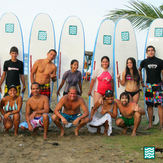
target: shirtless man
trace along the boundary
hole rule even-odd
[[[56,50],[52,49],[47,53],[47,58],[45,59],[40,59],[35,62],[32,68],[31,75],[31,83],[36,82],[40,84],[40,94],[48,96],[48,97],[50,101],[50,79],[52,79],[52,81],[56,81],[56,71],[57,69],[54,63],[52,62],[55,58],[57,53]]]
[[[75,129],[75,135],[78,136],[79,130],[82,127],[88,123],[89,119],[88,117],[89,113],[88,109],[82,97],[81,97],[77,95],[77,91],[76,87],[72,87],[74,86],[70,87],[67,95],[63,96],[59,102],[56,106],[55,110],[54,111],[54,115],[52,115],[52,119],[54,122],[61,130],[60,136],[63,136],[64,134],[64,129],[63,125],[67,125],[69,123],[67,122],[72,122],[73,125],[77,126]],[[80,106],[83,111],[83,114],[81,114],[80,110]],[[63,113],[61,110],[63,106],[64,108]],[[62,121],[62,125],[61,123]]]
[[[122,117],[120,117],[116,120],[116,124],[118,127],[122,127],[124,129],[122,133],[125,134],[126,134],[127,130],[127,126],[129,126],[134,125],[133,130],[131,136],[136,136],[136,131],[139,125],[141,120],[141,116],[145,114],[145,113],[144,109],[140,108],[137,103],[131,102],[129,100],[130,98],[128,93],[124,92],[120,94],[120,100],[115,100],[119,109],[121,114],[122,114]]]
[[[31,84],[31,91],[33,96],[29,98],[26,104],[26,112],[25,116],[26,118],[26,122],[19,123],[21,124],[18,126],[22,128],[20,129],[28,129],[30,131],[34,131],[34,129],[38,129],[40,127],[44,127],[44,139],[48,138],[47,137],[47,132],[50,121],[51,123],[51,119],[48,115],[49,111],[49,101],[47,97],[48,96],[40,95],[39,91],[40,92],[39,84],[35,82]]]

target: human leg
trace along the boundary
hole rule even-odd
[[[141,114],[139,112],[135,112],[134,115],[134,126],[131,136],[136,136],[136,131],[140,123],[141,119]]]
[[[64,129],[59,118],[54,114],[53,114],[51,118],[52,118],[53,121],[58,128],[60,128],[61,131],[60,136],[64,136]]]
[[[9,116],[6,120],[4,117],[3,121],[4,127],[6,132],[8,132],[10,128],[14,127],[13,126],[13,122],[11,118]]]
[[[15,136],[18,134],[18,130],[20,121],[20,115],[21,114],[17,113],[13,115],[14,128],[14,132]]]
[[[126,127],[125,122],[122,118],[118,118],[116,121],[116,125],[119,127],[123,128],[122,134],[126,134],[127,130],[127,125]]]
[[[108,135],[108,131],[109,127],[108,120],[106,120],[104,124],[104,129],[105,127],[104,131],[104,135]]]
[[[163,130],[163,106],[159,105],[158,106],[158,112],[160,124],[160,129]]]
[[[47,133],[49,125],[49,118],[48,114],[43,114],[42,117],[43,117],[43,121],[44,131],[44,139],[48,138],[47,137]]]

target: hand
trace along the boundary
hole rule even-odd
[[[80,118],[78,118],[74,120],[72,124],[76,126],[79,122],[80,120]]]
[[[57,92],[57,97],[59,95],[60,97],[59,89]]]
[[[52,74],[54,73],[50,74],[50,78],[54,81],[52,82],[56,81],[57,76],[55,75],[57,74]]]
[[[69,124],[68,123],[66,119],[65,118],[61,118],[62,123],[65,125]]]
[[[22,93],[24,93],[26,89],[25,85],[24,87],[23,85]]]
[[[88,92],[88,96],[92,96],[91,93],[92,91],[89,90]]]
[[[107,113],[107,110],[102,109],[101,114],[103,115]]]
[[[28,127],[29,131],[33,131],[33,128],[31,124],[29,124]]]
[[[9,112],[4,115],[4,119],[8,119],[8,118],[10,114],[10,112]]]
[[[117,79],[120,80],[120,74],[117,74]]]
[[[32,120],[33,120],[36,114],[36,112],[34,112],[30,115],[29,119]]]

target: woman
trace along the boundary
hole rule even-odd
[[[82,87],[81,83],[82,77],[81,72],[77,70],[78,68],[78,60],[74,60],[76,59],[72,60],[70,65],[71,69],[65,72],[63,75],[61,83],[57,91],[57,96],[60,95],[60,91],[64,84],[66,84],[64,88],[64,90],[63,95],[69,94],[68,93],[68,91],[71,86],[73,86],[77,87],[77,94],[80,95],[82,94]]]
[[[90,84],[90,88],[88,94],[90,96],[92,92],[93,88],[95,88],[93,93],[94,103],[95,104],[98,100],[102,98],[107,90],[113,90],[114,86],[113,85],[113,81],[112,76],[109,72],[108,70],[110,63],[110,61],[108,57],[107,56],[103,56],[101,59],[101,68],[94,71],[93,76],[92,74],[92,79]]]
[[[8,96],[6,96],[1,100],[0,107],[0,111],[3,116],[3,122],[5,130],[6,131],[8,132],[10,128],[12,128],[14,124],[14,131],[15,137],[18,133],[18,129],[20,121],[20,112],[22,105],[22,97],[20,96],[15,95],[17,94],[17,89],[15,85],[11,85],[8,90]]]
[[[122,86],[125,86],[125,92],[129,93],[130,96],[132,101],[136,103],[138,103],[139,98],[140,94],[140,76],[138,70],[136,66],[136,62],[134,58],[131,57],[127,59],[126,64],[126,68],[122,74],[122,81],[119,74],[118,73],[117,78]]]

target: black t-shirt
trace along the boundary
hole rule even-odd
[[[15,61],[17,62],[10,61],[12,60],[7,60],[7,62],[6,60],[4,64],[3,71],[5,71],[7,73],[6,78],[6,84],[9,88],[10,85],[16,85],[14,86],[20,85],[20,79],[19,75],[23,75],[24,73],[24,71],[23,62],[19,60]]]
[[[140,65],[141,68],[145,68],[146,72],[147,79],[146,82],[149,83],[153,84],[156,83],[160,83],[161,81],[161,72],[163,69],[163,60],[156,57],[153,57],[149,58],[151,57],[148,58],[143,60]]]

